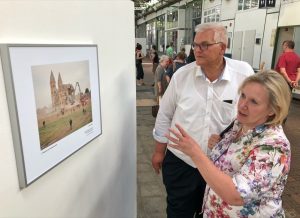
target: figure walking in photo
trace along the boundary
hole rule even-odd
[[[72,130],[72,121],[73,123],[72,119],[69,120],[70,130]]]

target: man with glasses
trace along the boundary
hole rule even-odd
[[[169,128],[174,128],[176,123],[180,124],[195,139],[205,153],[209,155],[208,140],[211,134],[220,134],[231,122],[235,118],[236,112],[236,104],[238,100],[238,88],[245,78],[254,73],[252,67],[245,62],[234,60],[224,57],[225,52],[227,45],[227,31],[221,24],[215,23],[208,24],[200,24],[195,28],[196,34],[192,45],[196,61],[182,67],[174,74],[161,102],[153,133],[156,145],[152,160],[153,167],[158,174],[162,168],[163,180],[167,193],[167,212],[168,218],[187,218],[202,217],[201,210],[206,183],[190,158],[178,150],[167,146],[169,142],[165,136],[169,132]]]

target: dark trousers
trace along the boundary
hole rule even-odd
[[[202,215],[199,216],[198,214],[201,210],[206,183],[197,169],[192,167],[184,162],[180,159],[176,157],[173,153],[167,150],[162,166],[163,181],[166,188],[167,196],[167,218],[194,218],[196,213],[196,217],[202,217]]]
[[[144,78],[144,73],[143,68],[141,63],[140,63],[136,64],[136,66],[137,74],[136,79],[139,80]]]
[[[291,101],[293,98],[292,96],[293,92],[292,94],[293,87],[289,85],[291,84],[288,83],[290,89],[291,97]],[[288,115],[284,118],[283,123],[284,126],[287,120]]]

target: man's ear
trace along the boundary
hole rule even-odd
[[[226,50],[227,46],[226,44],[221,43],[220,47],[221,45],[221,49],[220,54],[223,55],[224,55]]]

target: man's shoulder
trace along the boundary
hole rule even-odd
[[[186,64],[183,66],[177,69],[176,72],[174,72],[172,79],[174,78],[174,79],[179,81],[186,80],[191,77],[187,75],[192,75],[195,69],[196,65],[196,63],[195,62],[191,62],[193,63]]]
[[[192,73],[195,67],[196,67],[196,63],[195,62],[191,62],[193,63],[185,64],[179,68],[178,69],[176,72],[177,74],[181,74]],[[177,64],[176,62],[175,64]],[[181,62],[180,64],[182,64]]]
[[[226,62],[226,66],[230,72],[231,71],[232,71],[236,73],[242,74],[247,76],[253,74],[254,72],[253,68],[250,65],[250,64],[244,61],[237,60],[228,58],[225,58]]]

